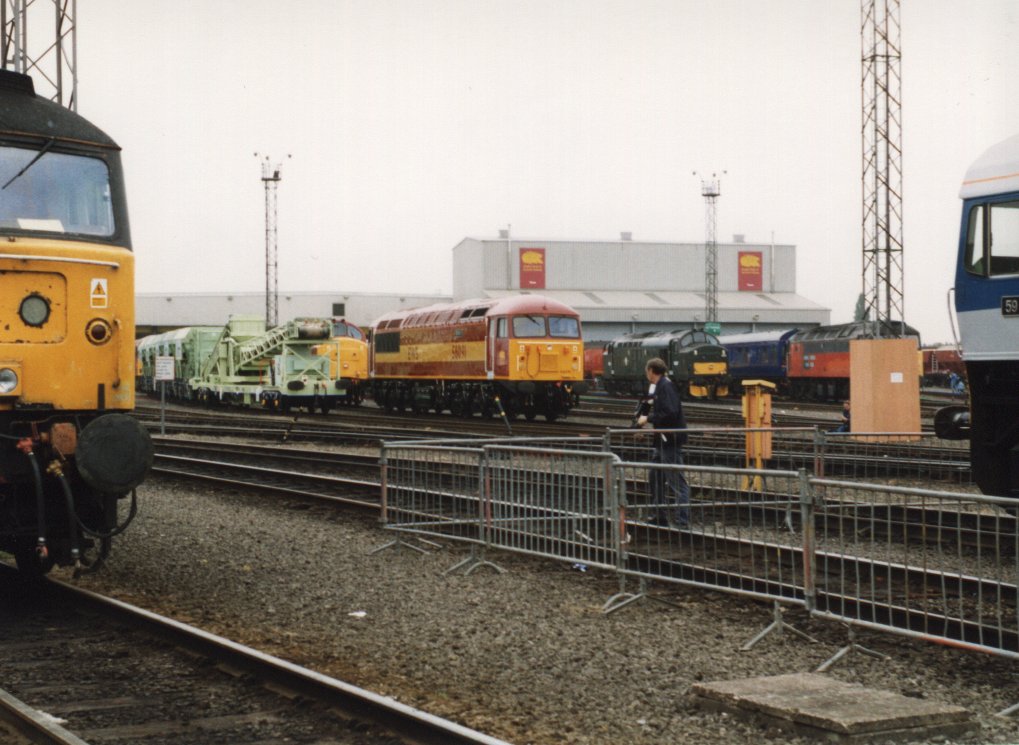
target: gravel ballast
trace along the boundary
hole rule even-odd
[[[615,576],[560,563],[501,553],[488,556],[509,571],[504,575],[482,568],[468,576],[442,573],[468,552],[456,543],[424,555],[407,550],[369,553],[394,537],[366,513],[311,505],[289,498],[154,478],[139,490],[140,511],[133,525],[115,541],[112,556],[101,573],[80,578],[76,583],[179,619],[516,743],[723,743],[800,742],[721,713],[698,710],[686,696],[693,682],[811,671],[846,643],[846,629],[790,610],[786,620],[820,640],[814,645],[788,634],[770,636],[746,653],[739,647],[771,621],[768,604],[691,588],[658,586],[674,605],[645,601],[606,617],[600,607],[619,587]],[[993,716],[1019,699],[1019,667],[1015,662],[883,634],[860,632],[860,644],[892,656],[887,662],[852,653],[828,673],[841,680],[966,707],[974,713],[982,731],[953,742],[996,743],[1019,742],[1019,722]]]

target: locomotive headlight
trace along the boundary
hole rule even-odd
[[[95,345],[102,345],[108,342],[112,336],[113,330],[109,323],[105,319],[97,318],[88,322],[86,326],[85,333],[88,340]]]
[[[0,395],[12,393],[18,387],[19,379],[17,373],[12,368],[0,368]]]
[[[19,316],[26,325],[34,327],[40,327],[44,325],[50,316],[50,305],[48,300],[41,296],[33,293],[25,297],[22,301],[19,308]]]

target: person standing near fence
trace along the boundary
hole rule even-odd
[[[653,358],[646,363],[645,373],[650,384],[648,396],[651,400],[650,413],[638,417],[637,424],[642,427],[649,423],[657,430],[686,429],[686,424],[679,391],[675,384],[666,376],[667,366],[661,358]],[[652,496],[657,506],[653,524],[685,527],[689,521],[689,486],[682,472],[678,470],[653,468],[650,478]],[[653,437],[652,463],[664,465],[682,465],[682,446],[686,441],[686,433],[672,432],[656,432]]]
[[[838,427],[829,431],[833,433],[847,433],[851,431],[851,418],[850,401],[846,400],[843,404],[843,408],[840,423]]]

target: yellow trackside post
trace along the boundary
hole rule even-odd
[[[746,380],[742,382],[744,393],[742,399],[742,412],[747,430],[745,448],[745,462],[747,468],[763,469],[763,461],[772,458],[772,432],[762,430],[771,428],[771,391],[775,389],[775,384],[762,380]],[[760,475],[742,477],[741,489],[761,492],[763,486],[763,481]]]

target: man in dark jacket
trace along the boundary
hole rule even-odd
[[[648,394],[651,399],[651,408],[649,414],[638,418],[637,423],[642,427],[649,422],[655,430],[687,429],[678,388],[666,375],[667,367],[661,358],[653,358],[646,363],[646,375],[650,385]],[[657,508],[654,523],[660,525],[670,524],[674,527],[685,527],[689,522],[689,485],[680,470],[653,468],[650,480],[654,500]],[[686,433],[674,432],[657,432],[653,437],[653,448],[652,463],[667,465],[682,465],[682,454],[681,447],[686,441]],[[678,503],[679,507],[668,507]]]

